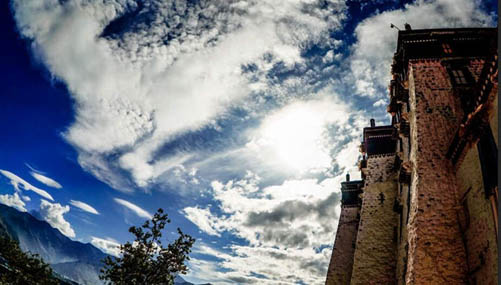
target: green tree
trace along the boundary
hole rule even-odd
[[[120,247],[121,257],[106,257],[103,261],[105,265],[101,271],[100,279],[108,281],[112,284],[174,284],[174,277],[178,274],[186,274],[187,268],[184,262],[190,258],[188,256],[195,241],[190,235],[185,234],[178,228],[179,237],[176,240],[164,247],[161,241],[162,231],[166,225],[170,220],[160,207],[154,215],[152,219],[147,221],[140,227],[130,227],[128,231],[136,237],[133,243],[128,242]]]
[[[21,284],[25,285],[38,284],[48,285],[59,284],[59,280],[54,277],[51,267],[40,258],[38,254],[32,254],[23,252],[20,248],[18,242],[5,235],[0,235],[0,284]]]

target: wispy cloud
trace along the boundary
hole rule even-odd
[[[80,201],[74,200],[70,200],[70,204],[86,212],[91,213],[97,215],[99,215],[99,212],[94,208],[88,204]]]
[[[35,178],[35,179],[44,184],[51,187],[60,189],[61,188],[62,188],[61,184],[49,177],[43,175],[39,173],[33,171],[29,173]]]
[[[152,218],[152,215],[150,213],[136,205],[128,201],[122,199],[116,198],[114,198],[114,201],[119,204],[125,207],[133,212],[140,217],[150,219]]]
[[[26,212],[25,204],[21,199],[18,194],[19,193],[15,193],[11,195],[7,194],[3,195],[0,195],[0,203],[8,206],[13,207],[17,209],[22,212]]]
[[[75,233],[69,222],[64,219],[64,214],[70,212],[70,207],[66,205],[65,207],[58,203],[51,203],[43,199],[42,198],[40,205],[40,216],[53,227],[59,230],[63,234],[69,237],[73,238],[75,237]]]
[[[220,237],[220,232],[219,234],[220,229],[218,225],[218,220],[212,217],[209,209],[205,209],[198,207],[187,207],[183,209],[183,213],[192,223],[196,224],[198,228],[208,234]]]
[[[105,238],[105,239],[92,236],[91,239],[91,244],[102,250],[104,252],[111,255],[118,257],[120,254],[120,242],[119,244],[116,240],[109,238]]]
[[[32,191],[41,196],[49,200],[54,201],[53,197],[46,191],[36,187],[32,185],[23,179],[11,172],[6,170],[0,170],[1,175],[2,174],[9,179],[11,184],[17,191],[21,191],[21,189],[23,190]]]

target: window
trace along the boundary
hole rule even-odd
[[[455,83],[460,85],[464,85],[468,83],[464,74],[463,70],[459,69],[455,69],[451,70],[453,77]]]
[[[474,83],[474,79],[466,65],[466,63],[462,62],[456,62],[448,64],[447,69],[448,72],[450,77],[451,83],[452,83],[454,87],[462,87],[460,88],[469,87],[473,87]]]
[[[445,43],[443,43],[442,46],[443,50],[445,54],[452,54],[452,50],[449,44]]]
[[[475,93],[475,79],[471,73],[468,67],[468,62],[461,60],[448,60],[444,61],[444,65],[450,78],[449,78],[453,88],[456,96],[460,99],[464,114],[466,116],[472,111],[475,106],[475,96],[471,96]]]

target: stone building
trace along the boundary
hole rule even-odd
[[[362,159],[359,163],[362,181],[343,181],[341,215],[325,284],[497,284],[498,264],[498,216],[497,153],[498,137],[497,96],[498,82],[497,28],[466,28],[468,29],[399,30],[397,47],[391,68],[392,78],[389,87],[390,104],[387,109],[392,119],[389,126],[376,126],[372,119],[370,126],[364,129],[361,147]]]

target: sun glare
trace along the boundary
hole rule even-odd
[[[329,115],[329,107],[333,103],[322,101],[311,101],[309,102],[298,102],[290,105],[271,115],[264,120],[250,144],[253,147],[257,147],[264,159],[274,164],[278,164],[283,170],[294,171],[302,173],[307,172],[315,172],[324,170],[330,167],[332,160],[329,153],[327,127],[333,120],[332,115]]]

